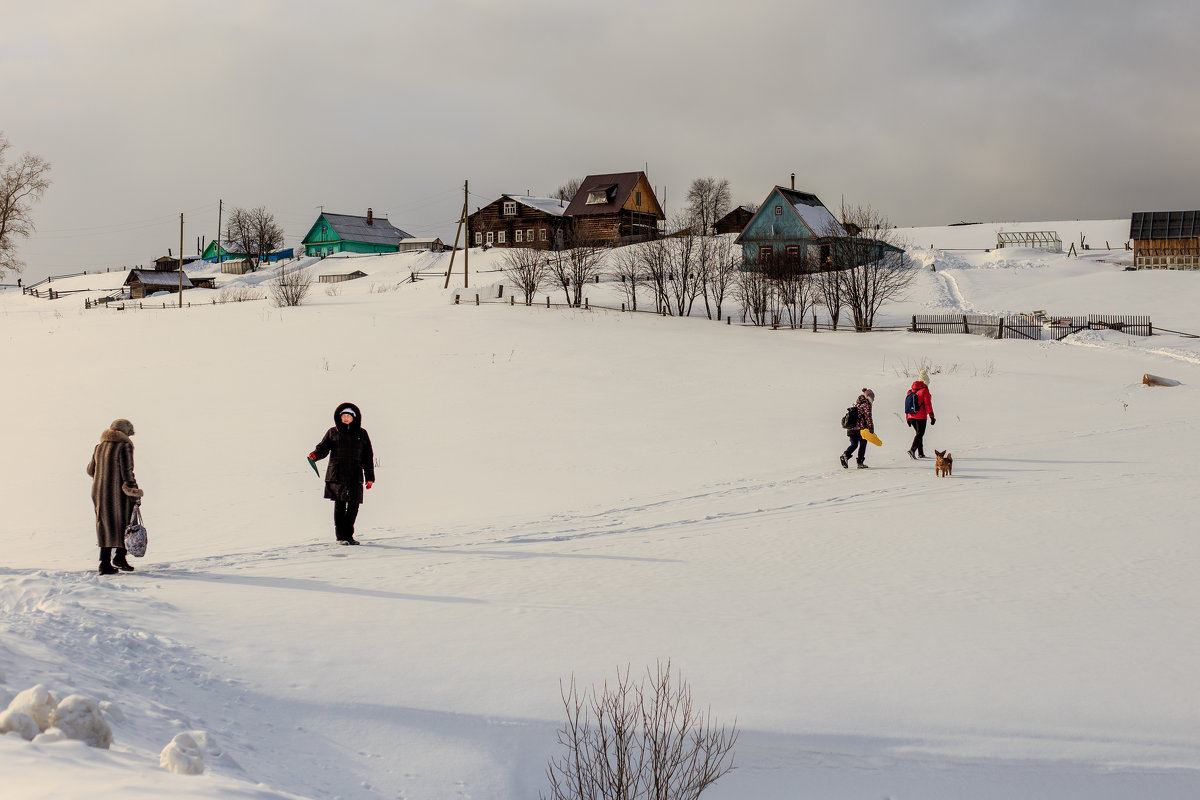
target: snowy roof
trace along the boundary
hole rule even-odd
[[[554,216],[562,216],[566,210],[568,205],[568,201],[547,197],[534,197],[525,195],[511,194],[503,195],[524,205]]]
[[[807,193],[781,187],[777,187],[778,191],[792,206],[808,228],[816,235],[846,235],[845,231],[815,194]]]
[[[328,221],[341,240],[347,241],[377,244],[397,245],[401,239],[413,238],[409,234],[391,224],[386,217],[374,216],[372,224],[367,225],[367,218],[363,216],[323,213],[323,217]]]
[[[146,286],[178,287],[180,283],[180,275],[178,271],[169,271],[141,270],[131,270],[125,281],[125,286],[136,280]],[[185,288],[190,288],[194,285],[185,274],[182,278],[182,283]]]

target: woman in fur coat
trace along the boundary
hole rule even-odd
[[[123,534],[136,506],[144,494],[137,484],[134,472],[134,448],[130,437],[135,434],[131,422],[125,419],[117,419],[102,433],[100,442],[95,448],[86,473],[93,478],[91,494],[95,509],[97,534],[100,553],[99,574],[108,574],[134,570],[127,560]]]
[[[369,435],[361,426],[361,412],[354,403],[343,403],[337,407],[334,417],[335,425],[329,429],[308,458],[314,462],[330,456],[325,478],[325,498],[334,501],[335,536],[338,542],[345,545],[358,545],[359,541],[354,538],[354,526],[359,507],[363,500],[364,488],[371,489],[375,480],[373,451]]]

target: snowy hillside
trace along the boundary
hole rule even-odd
[[[0,706],[34,685],[104,701],[112,748],[0,735],[0,796],[19,798],[536,798],[564,716],[559,681],[590,685],[670,658],[704,708],[741,730],[734,769],[703,797],[1190,798],[1200,795],[1200,714],[1192,700],[1200,659],[1200,546],[1194,533],[1200,339],[1093,332],[1041,343],[956,335],[780,331],[613,311],[472,304],[499,280],[500,251],[472,251],[469,302],[457,305],[439,277],[407,283],[411,273],[444,271],[450,254],[400,254],[318,262],[316,271],[362,269],[368,278],[313,290],[306,306],[279,310],[264,300],[211,305],[238,285],[261,293],[270,276],[224,277],[217,289],[188,291],[192,307],[84,308],[82,294],[51,301],[1,291],[3,415],[12,422],[3,468],[7,546],[0,562]],[[1157,326],[1199,334],[1200,273],[1128,271],[1119,222],[1029,223],[1097,244],[1111,228],[1117,250],[1085,250],[1078,259],[1026,250],[990,251],[985,226],[902,230],[922,268],[907,298],[884,309],[887,321],[902,324],[913,314],[1018,312],[1151,314]],[[114,417],[131,419],[150,547],[134,573],[99,577],[86,464],[101,432]],[[358,516],[358,549],[334,546],[331,505],[305,460],[343,401],[357,402],[376,449],[378,478]],[[954,452],[953,477],[935,478],[931,461],[910,461],[902,398],[922,365],[929,366],[937,420],[925,446]],[[840,416],[864,386],[874,388],[880,447],[868,451],[869,470],[842,470]],[[172,774],[159,766],[160,751],[182,732],[202,732],[203,775]],[[587,286],[591,304],[619,305],[614,284]],[[1144,372],[1180,381],[1173,389],[1142,386]]]

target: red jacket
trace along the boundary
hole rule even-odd
[[[918,409],[916,413],[910,413],[906,415],[906,419],[927,419],[935,416],[932,404],[931,395],[927,385],[923,382],[918,380],[912,384],[911,391],[917,393],[918,403]]]

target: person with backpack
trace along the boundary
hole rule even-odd
[[[91,493],[95,511],[97,536],[100,551],[99,574],[110,575],[122,571],[133,571],[134,567],[128,563],[125,546],[125,532],[136,505],[140,504],[143,492],[138,486],[134,473],[134,448],[130,437],[134,434],[134,427],[128,419],[115,419],[102,434],[87,467],[87,474],[93,478]]]
[[[865,430],[873,432],[872,404],[875,398],[874,392],[868,388],[864,388],[853,406],[849,408],[846,415],[843,419],[843,425],[850,440],[850,444],[846,451],[839,457],[842,468],[848,468],[848,461],[857,448],[857,455],[856,462],[859,469],[866,469],[865,454],[867,441],[862,435],[861,431]]]
[[[354,526],[360,504],[363,502],[364,488],[371,489],[375,480],[373,450],[368,432],[361,427],[361,412],[354,403],[343,403],[337,407],[334,417],[335,425],[329,429],[316,447],[307,457],[312,463],[329,456],[330,460],[326,471],[324,497],[334,502],[335,537],[340,545],[360,545],[354,537]]]
[[[927,422],[931,425],[936,423],[928,382],[928,375],[926,370],[922,369],[906,396],[905,405],[905,413],[908,425],[915,429],[915,435],[911,446],[907,452],[910,458],[914,459],[927,457],[923,449],[923,439],[926,429]]]

